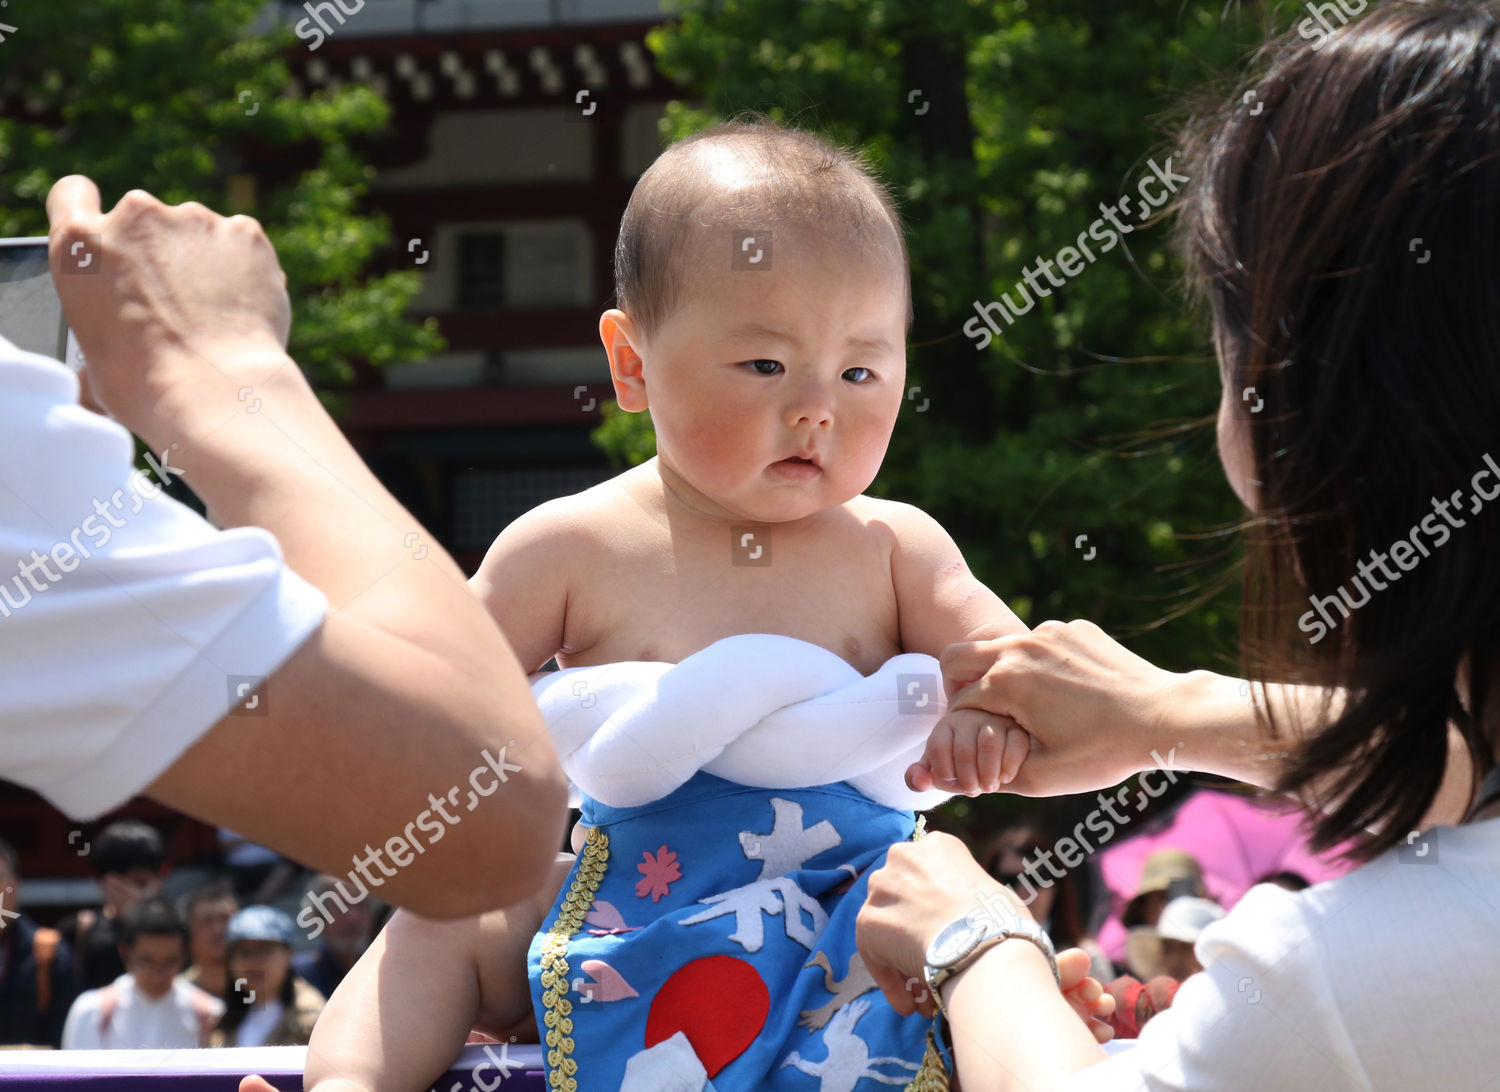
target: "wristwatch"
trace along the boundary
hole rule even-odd
[[[946,1016],[939,990],[945,981],[962,970],[984,950],[1009,938],[1023,939],[1035,944],[1047,959],[1059,988],[1061,979],[1052,942],[1046,933],[1035,921],[1020,915],[977,914],[972,912],[951,922],[939,932],[928,947],[925,957],[924,978],[936,1006]]]

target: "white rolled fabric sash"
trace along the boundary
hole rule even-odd
[[[584,793],[606,806],[637,807],[670,794],[700,770],[748,787],[790,789],[845,781],[875,802],[900,809],[926,810],[953,795],[942,791],[914,792],[905,785],[904,770],[922,755],[928,735],[946,706],[937,659],[912,652],[892,657],[868,677],[822,646],[778,634],[743,634],[721,639],[676,664],[634,661],[559,670],[535,682],[532,687],[570,780]]]

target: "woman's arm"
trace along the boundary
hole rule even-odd
[[[975,709],[1014,719],[1033,736],[1032,754],[1009,790],[1030,796],[1105,789],[1146,768],[1173,768],[1209,772],[1264,786],[1273,784],[1289,744],[1269,740],[1252,697],[1276,703],[1280,721],[1311,719],[1325,694],[1315,688],[1278,686],[1254,695],[1246,682],[1206,671],[1172,674],[1125,649],[1090,621],[1048,622],[1028,634],[949,646],[940,658],[952,710]]]
[[[1031,797],[1090,791],[1109,787],[1140,771],[1159,768],[1209,772],[1266,788],[1274,788],[1286,759],[1302,734],[1340,715],[1344,691],[1284,684],[1259,685],[1204,670],[1176,674],[1159,668],[1120,645],[1090,621],[1047,621],[1029,633],[949,646],[940,657],[951,713],[972,709],[1015,721],[1032,736],[1031,752],[1007,790]],[[1461,738],[1450,728],[1450,762],[1426,823],[1452,823],[1461,819],[1473,789],[1472,768]],[[1290,737],[1271,740],[1263,711],[1269,706]]]
[[[957,1071],[964,1088],[976,1092],[1007,1090],[1034,1092],[1056,1088],[1065,1078],[1106,1058],[1093,1035],[1064,998],[1041,951],[1027,940],[1009,939],[992,946],[942,986],[943,1001],[950,1018]],[[1025,905],[978,866],[959,839],[934,833],[917,842],[897,844],[889,851],[885,865],[870,876],[868,897],[857,921],[857,942],[862,957],[891,1004],[903,1015],[931,1005],[919,994],[915,999],[907,984],[920,983],[926,945],[949,921],[997,906],[1005,913],[1031,917]]]

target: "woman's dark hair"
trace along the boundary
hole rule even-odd
[[[233,1045],[233,1037],[248,1015],[251,1006],[248,1000],[248,995],[236,990],[233,974],[226,974],[222,999],[225,1004],[225,1011],[216,1027],[230,1035],[229,1045]],[[295,1007],[295,970],[289,965],[277,999],[282,1005],[285,1012],[291,1012]],[[235,947],[231,944],[226,952],[226,967]]]
[[[1404,840],[1434,802],[1448,756],[1447,725],[1455,724],[1481,777],[1495,761],[1482,727],[1494,676],[1500,603],[1500,441],[1500,7],[1494,4],[1396,2],[1311,42],[1291,33],[1265,48],[1258,79],[1186,124],[1177,154],[1191,180],[1181,195],[1178,242],[1193,285],[1210,309],[1224,382],[1258,496],[1247,542],[1243,645],[1246,671],[1252,678],[1346,687],[1348,701],[1322,710],[1327,724],[1294,749],[1278,787],[1321,805],[1312,843],[1321,850],[1353,838],[1353,856],[1366,859]],[[1470,688],[1466,710],[1455,682],[1465,674]],[[1271,733],[1283,736],[1276,711],[1267,710]]]

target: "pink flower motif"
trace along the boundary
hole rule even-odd
[[[649,894],[654,902],[658,902],[670,892],[670,884],[682,878],[682,872],[677,859],[677,855],[666,846],[662,845],[655,856],[649,852],[643,852],[644,862],[637,865],[637,870],[643,874],[644,878],[636,884],[635,893],[637,897],[644,898]]]

